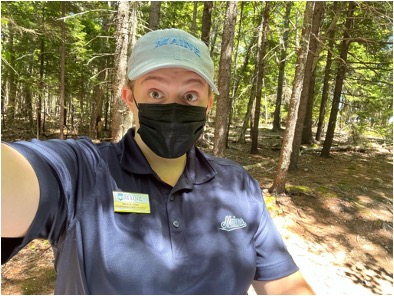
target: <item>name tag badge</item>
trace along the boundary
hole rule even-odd
[[[114,212],[131,213],[141,213],[150,214],[150,209],[149,196],[148,194],[113,191],[114,205]]]

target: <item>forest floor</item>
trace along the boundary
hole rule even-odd
[[[277,198],[268,193],[268,189],[272,184],[279,155],[280,135],[264,129],[258,154],[249,154],[250,144],[230,143],[225,156],[245,166],[256,165],[248,171],[259,181],[269,210],[290,251],[301,270],[317,294],[330,295],[393,295],[393,172],[392,147],[385,147],[369,142],[367,150],[350,148],[345,151],[331,153],[331,158],[323,158],[315,151],[307,151],[299,156],[299,170],[288,174],[287,194]],[[1,294],[52,294],[56,275],[53,269],[53,257],[50,246],[47,241],[35,240],[2,267]],[[249,294],[255,294],[251,287]],[[345,144],[343,141],[335,144]]]

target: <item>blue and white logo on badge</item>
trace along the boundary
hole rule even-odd
[[[228,217],[227,215],[222,223],[221,221],[221,227],[218,229],[230,232],[228,231],[233,231],[233,230],[245,228],[247,225],[245,221],[241,218],[237,218],[234,216],[228,215]]]
[[[116,197],[118,201],[122,201],[123,199],[123,192],[116,192],[116,194],[115,199]]]

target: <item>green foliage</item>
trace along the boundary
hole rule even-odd
[[[6,109],[12,98],[11,85],[16,87],[16,111],[26,104],[23,89],[26,83],[32,94],[32,107],[37,106],[39,96],[45,99],[45,113],[55,118],[60,114],[57,102],[59,97],[60,53],[61,38],[60,25],[64,20],[66,27],[66,105],[74,111],[74,122],[79,118],[85,125],[89,123],[93,108],[93,91],[96,85],[102,85],[108,103],[116,94],[111,94],[112,70],[115,50],[114,21],[117,2],[91,1],[66,1],[66,20],[61,19],[61,1],[13,1],[1,3],[2,47],[2,102]],[[392,115],[393,74],[392,69],[392,2],[357,2],[354,27],[350,33],[351,42],[339,118],[339,128],[347,129],[361,138],[365,135],[373,133],[392,142],[392,125],[388,122]],[[256,36],[261,19],[264,1],[240,1],[234,44],[232,74],[230,93],[233,99],[233,122],[238,123],[243,121],[254,84],[257,41]],[[272,2],[269,24],[263,90],[262,121],[268,125],[272,122],[276,98],[281,41],[286,7],[286,2]],[[335,13],[332,2],[325,2],[325,14],[321,25],[320,40],[322,49],[318,60],[313,113],[313,119],[316,123],[318,117],[327,51],[326,31],[332,24],[336,24],[329,96],[329,105],[335,83],[335,75],[338,64],[338,46],[343,35],[342,26],[345,19],[346,3],[338,2],[339,9]],[[200,38],[204,3],[188,1],[163,1],[161,7],[160,28],[176,27],[191,32],[196,3],[195,35]],[[292,6],[291,12],[281,118],[286,118],[295,69],[296,51],[300,41],[305,1],[295,1]],[[226,1],[216,1],[213,6],[210,42],[212,56],[218,72],[221,48],[221,37],[226,9]],[[138,2],[138,36],[148,31],[150,2]],[[16,118],[24,120],[23,115],[17,114]],[[43,72],[43,82],[39,79]],[[326,114],[328,118],[330,105]]]

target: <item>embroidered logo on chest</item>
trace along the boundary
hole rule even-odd
[[[247,225],[245,221],[241,218],[236,218],[235,216],[231,216],[230,215],[226,216],[223,222],[222,221],[219,229],[221,230],[228,231],[232,231],[238,229],[245,228]]]

